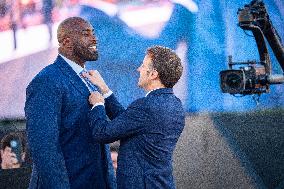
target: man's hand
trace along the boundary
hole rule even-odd
[[[90,96],[89,97],[89,103],[93,105],[95,105],[97,103],[104,103],[105,101],[104,102],[104,97],[98,92],[92,92]]]
[[[105,94],[109,92],[109,89],[107,85],[103,79],[100,74],[97,70],[91,70],[87,73],[83,73],[83,76],[89,79],[89,81],[90,81],[99,88],[103,95],[104,94]]]
[[[19,168],[20,166],[20,165],[16,157],[16,154],[12,152],[11,148],[10,147],[6,147],[4,150],[1,150],[1,159],[2,157],[1,168],[4,169],[8,169]]]

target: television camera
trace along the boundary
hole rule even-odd
[[[284,71],[284,51],[283,47],[281,43],[281,39],[278,34],[276,30],[273,26],[268,14],[266,8],[264,4],[261,0],[253,0],[243,8],[238,10],[238,25],[244,30],[250,30],[254,37],[257,45],[260,61],[232,62],[232,56],[229,56],[229,62],[228,60],[229,69],[220,72],[221,85],[221,89],[223,93],[229,93],[234,95],[238,94],[243,95],[251,95],[255,94],[259,95],[263,93],[268,93],[270,90],[270,84],[279,84],[284,83],[284,76],[282,75],[272,74],[271,62],[269,54],[267,48],[265,40],[266,39],[270,46],[273,52],[283,71]]]

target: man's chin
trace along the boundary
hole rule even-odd
[[[88,57],[86,61],[97,61],[99,56],[98,57],[98,53],[94,54],[93,55]]]
[[[98,60],[98,56],[94,57],[92,61],[97,61]]]

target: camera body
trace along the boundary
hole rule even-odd
[[[280,84],[284,83],[284,76],[275,74],[272,75],[272,71],[270,58],[265,39],[265,37],[273,51],[284,72],[284,49],[281,43],[281,40],[275,29],[272,24],[267,13],[264,3],[260,0],[253,0],[252,2],[244,6],[244,8],[238,10],[238,16],[239,26],[245,31],[247,30],[252,32],[253,36],[255,39],[260,59],[259,63],[255,61],[239,62],[232,62],[232,56],[229,56],[229,69],[220,72],[220,86],[223,93],[229,93],[235,95],[235,94],[248,95],[267,93],[271,91],[269,88],[270,84]]]
[[[11,140],[10,143],[11,151],[16,154],[16,159],[17,157],[18,163],[20,163],[21,165],[22,161],[22,156],[21,158],[22,152],[22,146],[21,142],[19,138],[15,138]]]
[[[229,56],[229,65],[230,69],[226,70],[220,72],[220,86],[223,93],[238,94],[246,95],[251,94],[255,94],[268,93],[269,91],[269,85],[267,81],[268,76],[265,69],[265,66],[261,65],[261,63],[257,63],[256,61],[250,61],[246,62],[234,63],[230,60],[232,60],[231,56]],[[233,69],[233,66],[238,66],[236,65],[241,65],[237,68]]]

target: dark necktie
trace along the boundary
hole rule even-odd
[[[80,72],[80,77],[84,79],[86,83],[87,84],[90,91],[91,92],[99,91],[97,86],[93,85],[89,79],[85,77],[81,74],[89,72],[85,69]]]

